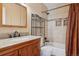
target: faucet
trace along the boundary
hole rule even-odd
[[[11,37],[12,39],[12,35],[10,34],[8,34],[10,39]]]
[[[20,33],[17,31],[15,31],[13,35],[13,37],[20,37]]]

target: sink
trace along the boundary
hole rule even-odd
[[[8,46],[19,43],[31,40],[38,38],[42,38],[39,36],[34,36],[28,35],[30,36],[24,36],[11,38],[0,40],[0,47],[4,47]]]

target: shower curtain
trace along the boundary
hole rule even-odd
[[[70,5],[69,13],[68,20],[68,26],[67,31],[66,44],[66,55],[69,56],[79,56],[79,4],[78,3],[74,3]]]

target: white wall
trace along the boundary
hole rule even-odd
[[[69,6],[65,6],[67,7],[58,8],[60,9],[53,10],[48,13],[50,13],[48,17],[48,20],[58,18],[63,18],[68,17]]]
[[[47,19],[47,15],[44,13],[41,12],[47,10],[47,7],[42,3],[26,3],[26,5],[28,5],[31,9],[31,13],[37,14],[42,17],[46,19]]]
[[[63,20],[62,22],[62,26],[56,26],[56,24],[55,20],[51,21],[48,22],[48,37],[49,41],[60,43],[61,43],[65,44],[66,36],[66,27],[68,26],[63,26]],[[59,18],[63,18],[68,17],[69,6],[61,8],[51,11],[50,12],[50,13],[48,17],[49,21],[51,19],[55,19],[56,17],[56,19]]]

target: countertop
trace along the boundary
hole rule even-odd
[[[0,40],[0,48],[2,48],[7,47],[12,45],[21,43],[27,41],[34,40],[42,37],[40,36],[36,36],[28,35],[30,36],[25,36],[12,38],[4,39]]]

